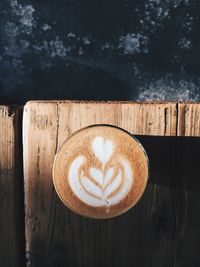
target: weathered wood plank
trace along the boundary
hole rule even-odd
[[[173,203],[171,196],[171,187],[158,183],[163,177],[169,182],[173,163],[172,150],[173,146],[168,146],[168,141],[161,150],[163,139],[139,137],[147,149],[152,164],[150,181],[142,198],[135,208],[117,218],[106,220],[95,220],[81,217],[73,213],[65,207],[58,198],[53,188],[51,171],[55,153],[66,138],[75,131],[87,125],[102,123],[119,126],[136,135],[167,136],[175,136],[177,129],[176,115],[177,109],[176,103],[147,104],[111,102],[107,103],[59,102],[30,102],[25,106],[23,124],[25,193],[26,231],[28,263],[37,266],[105,266],[134,266],[132,265],[153,267],[158,266],[172,266],[172,259],[175,225],[175,219]],[[166,166],[166,172],[162,174],[162,166]]]
[[[0,266],[5,267],[23,267],[25,264],[25,259],[24,254],[25,250],[24,227],[24,216],[23,193],[22,155],[21,142],[21,109],[4,106],[0,106],[0,140],[1,138],[0,147]]]
[[[55,211],[53,209],[53,199],[54,193],[51,170],[57,145],[57,123],[58,125],[57,116],[57,104],[49,103],[43,105],[35,103],[34,105],[27,104],[24,109],[23,130],[24,128],[23,137],[23,142],[24,150],[23,149],[24,162],[25,207],[26,239],[27,262],[28,264],[35,255],[41,255],[42,258],[46,258],[48,254],[48,247],[53,229],[50,228],[53,223],[53,215]],[[32,247],[34,247],[34,251],[32,251]]]

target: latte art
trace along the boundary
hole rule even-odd
[[[82,129],[74,134],[65,141],[55,159],[53,170],[53,180],[55,188],[59,196],[66,206],[77,213],[87,217],[98,218],[110,218],[122,214],[136,204],[144,191],[148,176],[148,159],[146,154],[140,143],[128,133],[121,129],[113,126],[105,125],[94,125]]]
[[[85,156],[79,156],[73,160],[69,170],[69,182],[72,190],[76,195],[79,198],[88,205],[95,206],[113,205],[117,203],[127,195],[133,182],[133,173],[131,169],[130,165],[127,160],[121,157],[121,161],[115,166],[106,165],[110,157],[112,157],[114,152],[114,146],[111,140],[105,140],[100,136],[96,136],[92,141],[92,150],[95,156],[101,163],[101,168],[99,169],[93,167],[89,167],[86,171],[83,167],[87,160]]]

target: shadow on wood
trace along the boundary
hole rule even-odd
[[[149,136],[137,136],[138,140],[143,144],[149,157],[150,165],[150,183],[160,185],[183,189],[187,191],[200,192],[200,165],[199,161],[200,143],[200,138],[196,137],[171,137]]]
[[[21,131],[21,125],[22,109],[19,107],[0,106],[0,267],[25,267],[25,242],[24,219],[23,178],[22,152]]]
[[[192,264],[198,261],[198,246],[195,250],[196,237],[187,238],[191,226],[189,225],[196,215],[191,211],[191,218],[187,218],[186,210],[194,204],[199,207],[196,197],[200,198],[199,194],[193,196],[192,192],[199,192],[200,188],[200,183],[198,177],[198,152],[200,148],[200,139],[196,138],[158,137],[136,136],[146,149],[150,160],[150,178],[148,186],[142,198],[136,206],[122,216],[107,220],[96,220],[85,218],[75,214],[64,206],[55,194],[55,209],[54,228],[52,234],[51,241],[44,257],[40,253],[41,248],[44,248],[44,241],[39,239],[33,241],[32,246],[36,255],[32,255],[31,252],[27,254],[28,261],[37,266],[117,266],[131,266],[135,264],[138,266],[158,266],[162,262],[163,266],[172,266],[173,262],[177,262],[177,266],[197,266]],[[188,261],[182,262],[180,253],[185,253],[187,247],[188,256]],[[196,229],[197,236],[200,236],[199,230]],[[198,225],[193,223],[194,230]],[[187,195],[187,191],[192,191],[188,194]],[[184,226],[184,232],[181,231]],[[187,242],[186,247],[184,241]]]

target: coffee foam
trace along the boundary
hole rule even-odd
[[[54,163],[54,183],[57,191],[66,205],[75,211],[84,215],[94,217],[109,217],[109,213],[115,213],[114,216],[125,211],[135,202],[135,196],[129,196],[135,192],[139,194],[138,187],[140,183],[138,180],[138,173],[141,173],[144,164],[144,177],[141,186],[142,192],[147,179],[148,166],[147,159],[139,143],[132,138],[129,134],[118,128],[107,126],[92,126],[79,131],[70,137],[62,147],[56,160],[59,164]],[[56,171],[57,167],[62,177],[60,183],[56,181],[59,176]],[[138,165],[135,163],[139,155]],[[115,210],[118,205],[120,210]],[[141,156],[143,157],[141,162]]]
[[[97,159],[98,158],[101,163],[101,168],[95,168],[87,164],[87,158],[83,156],[77,156],[73,161],[69,169],[69,183],[74,194],[80,199],[87,204],[92,206],[96,206],[113,205],[117,203],[127,195],[133,182],[133,173],[130,165],[128,160],[122,158],[118,164],[119,168],[114,173],[114,166],[106,165],[110,157],[114,156],[114,143],[110,140],[104,140],[102,136],[98,136],[91,140],[92,151]],[[86,163],[88,171],[86,174],[81,168]],[[86,175],[89,171],[89,176]]]

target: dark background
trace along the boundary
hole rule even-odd
[[[102,99],[134,100],[138,101],[160,99],[165,100],[185,100],[196,101],[200,99],[199,87],[200,81],[199,69],[200,65],[200,0],[194,0],[108,0],[47,0],[32,0],[28,1],[12,0],[0,0],[0,103],[22,104],[26,101],[32,99]]]

